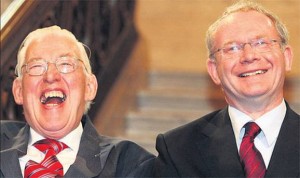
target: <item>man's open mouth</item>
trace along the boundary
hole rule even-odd
[[[40,98],[40,102],[43,104],[47,105],[49,104],[56,105],[60,104],[66,100],[66,95],[61,91],[51,91],[43,93],[41,97]]]
[[[267,70],[256,70],[258,71],[243,73],[238,76],[241,77],[247,77],[257,75],[263,74],[267,72]]]

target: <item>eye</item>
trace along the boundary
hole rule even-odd
[[[62,57],[64,58],[59,58],[61,59],[57,60],[57,67],[61,73],[69,73],[73,71],[74,71],[75,67],[75,63],[74,59],[73,59],[66,57]]]
[[[33,62],[29,62],[26,66],[26,71],[31,75],[41,75],[46,69],[47,64],[46,63],[45,61],[31,61]]]
[[[240,51],[242,47],[240,46],[242,45],[236,44],[234,44],[236,43],[227,45],[223,48],[223,52],[226,53],[234,53]]]
[[[45,62],[41,61],[35,61],[28,63],[27,66],[29,70],[33,70],[41,68],[44,68],[45,64]]]
[[[63,67],[68,67],[73,66],[73,63],[70,61],[63,61],[57,64],[60,66]]]
[[[43,65],[41,64],[35,63],[33,64],[29,64],[28,67],[30,70],[33,69],[43,67]]]
[[[74,65],[74,60],[70,59],[72,58],[67,57],[63,56],[65,57],[62,57],[58,59],[57,60],[56,62],[58,67],[63,67],[61,68],[68,67],[66,68],[71,67]]]
[[[253,45],[255,46],[262,47],[263,47],[269,44],[265,39],[257,39],[259,40],[255,41]]]

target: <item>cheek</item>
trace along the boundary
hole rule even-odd
[[[289,64],[285,63],[287,62],[282,59],[278,59],[280,60],[274,60],[278,62],[278,64],[276,64],[282,68],[281,70],[284,72],[289,71]]]
[[[268,62],[274,66],[285,66],[285,62],[284,58],[285,60],[284,54],[280,51],[276,51],[278,52],[270,53],[269,53],[264,56],[267,61]]]
[[[223,62],[222,65],[219,65],[218,72],[220,80],[222,86],[226,88],[233,85],[238,84],[236,83],[238,79],[237,77],[236,79],[236,74],[238,74],[240,70],[238,66],[238,65],[234,64],[236,63],[231,62]]]
[[[23,84],[23,91],[22,89],[23,95],[23,96],[28,95],[26,96],[34,95],[38,93],[38,91],[40,80],[35,78],[31,79],[25,78],[23,80],[22,86]]]
[[[219,64],[217,68],[218,72],[220,78],[229,77],[227,76],[232,74],[232,70],[234,70],[234,65],[232,63],[228,62],[223,62]]]
[[[68,84],[69,90],[71,94],[72,95],[76,95],[74,96],[78,97],[82,98],[84,96],[85,90],[85,78],[81,76],[76,77],[68,80]]]
[[[38,111],[39,97],[38,93],[39,80],[35,79],[33,79],[23,78],[22,85],[23,85],[22,90],[23,102],[22,104],[24,109],[24,113],[26,118],[32,118]]]

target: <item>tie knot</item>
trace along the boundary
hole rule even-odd
[[[41,140],[40,140],[34,143],[33,146],[34,146],[39,150],[42,152],[46,153],[48,150],[52,150],[57,154],[61,151],[66,148],[68,148],[68,146],[62,142],[60,142],[56,140],[52,139],[47,139],[49,138]]]
[[[246,123],[244,127],[245,127],[245,132],[244,137],[247,136],[252,137],[250,138],[255,138],[261,130],[259,126],[254,122],[249,122],[247,123]]]

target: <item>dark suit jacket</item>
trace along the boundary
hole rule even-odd
[[[154,172],[157,177],[244,177],[243,169],[240,160],[232,127],[227,108],[212,113],[190,123],[170,131],[164,134],[160,134],[157,138],[156,147],[159,153],[158,157],[155,161]],[[293,111],[288,107],[273,153],[265,177],[300,177],[300,138],[299,136],[300,116]]]
[[[64,177],[135,177],[133,176],[140,177],[147,176],[148,172],[151,171],[154,156],[149,153],[134,143],[127,141],[122,141],[99,135],[89,119],[84,117],[83,122],[84,130],[81,138],[79,150],[74,164],[70,166]],[[1,164],[0,177],[22,177],[22,175],[18,158],[26,154],[29,135],[29,125],[23,122],[7,121],[1,121]]]

